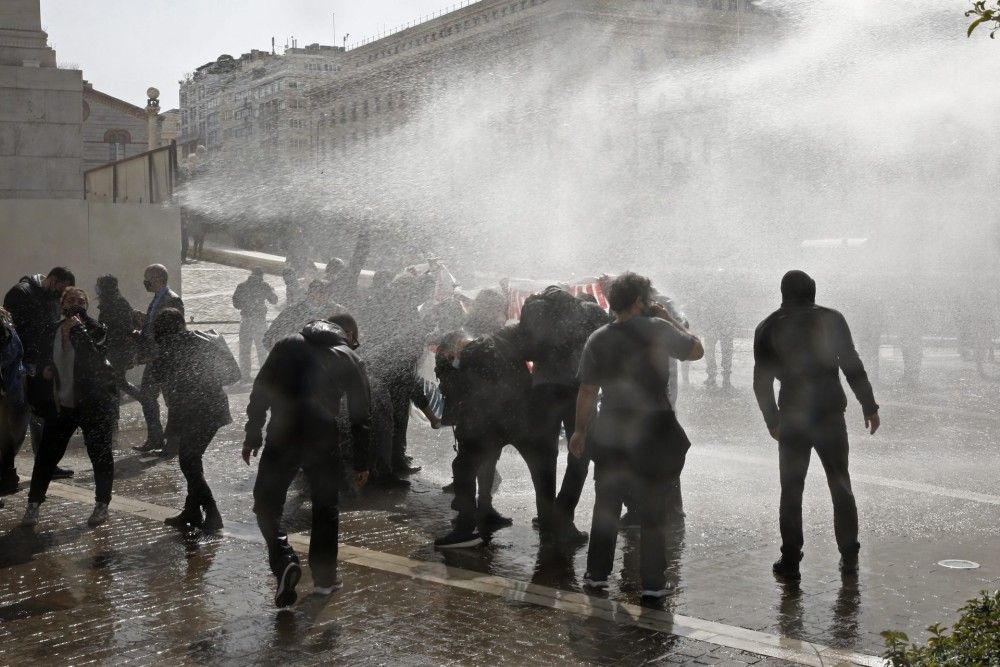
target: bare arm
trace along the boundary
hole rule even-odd
[[[579,458],[583,455],[587,432],[593,416],[595,412],[599,386],[591,384],[583,384],[579,389],[576,406],[576,428],[569,444],[570,451]]]

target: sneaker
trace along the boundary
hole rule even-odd
[[[392,472],[396,475],[403,475],[414,474],[422,470],[422,466],[414,466],[405,462],[398,462],[392,466]]]
[[[449,534],[439,538],[434,541],[434,546],[439,549],[460,548],[466,548],[477,547],[483,543],[483,539],[480,533],[474,530],[465,530],[455,529]]]
[[[164,441],[156,441],[148,440],[142,445],[133,447],[132,450],[140,453],[151,453],[160,450],[164,447]]]
[[[580,530],[572,523],[567,523],[558,530],[557,535],[558,541],[567,544],[585,544],[589,539],[589,532]]]
[[[583,584],[585,588],[597,590],[608,590],[610,586],[607,578],[600,579],[593,577],[590,573],[586,573],[583,579]]]
[[[278,579],[278,584],[274,600],[277,607],[282,608],[290,606],[297,600],[297,595],[295,589],[301,577],[301,567],[296,560],[291,560],[286,565],[281,575]]]
[[[857,554],[853,554],[851,555],[842,555],[839,564],[839,569],[842,574],[847,575],[853,575],[858,573],[859,567],[859,559]]]
[[[333,583],[329,585],[322,585],[319,583],[314,583],[313,594],[320,596],[328,596],[340,589],[343,585],[343,579],[339,576],[335,576]]]
[[[66,479],[74,477],[74,471],[69,469],[65,469],[58,467],[56,467],[52,475],[52,480],[59,479]]]
[[[645,589],[641,591],[641,598],[646,599],[654,599],[656,600],[666,598],[670,593],[670,589],[666,588],[652,588],[650,589]]]
[[[92,513],[87,521],[87,525],[91,527],[96,527],[106,522],[109,518],[109,508],[107,503],[97,502]]]
[[[477,522],[480,527],[488,531],[493,530],[497,530],[509,527],[513,525],[513,519],[503,516],[495,508],[491,508],[481,512],[477,517]]]
[[[20,523],[21,526],[30,527],[37,525],[39,518],[40,503],[29,502],[26,507],[25,512]]]
[[[201,527],[204,532],[213,532],[222,530],[224,527],[222,518],[217,506],[212,505],[205,508],[205,517]]]
[[[801,578],[799,564],[800,559],[796,560],[783,556],[772,565],[772,571],[775,576],[786,579],[797,580]]]

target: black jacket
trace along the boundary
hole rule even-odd
[[[45,347],[44,336],[52,323],[59,319],[59,297],[43,288],[40,283],[45,279],[45,275],[23,276],[18,283],[8,291],[4,299],[4,308],[10,312],[16,329],[21,340],[24,350],[23,362],[27,365],[38,364],[41,349]]]
[[[123,372],[133,367],[136,360],[136,343],[133,335],[136,323],[133,309],[127,300],[119,293],[103,296],[98,304],[99,316],[98,321],[107,328],[107,359],[118,372]]]
[[[217,429],[232,422],[228,398],[223,388],[238,381],[241,376],[237,362],[220,336],[214,332],[184,331],[159,341],[157,358],[150,364],[146,377],[151,387],[162,390],[169,413],[166,434],[168,438],[182,426],[193,425],[207,429]]]
[[[267,303],[277,304],[277,296],[273,288],[261,278],[251,277],[237,286],[232,297],[233,306],[241,312],[241,316],[245,319],[256,319],[263,320],[267,313]]]
[[[782,415],[791,415],[798,419],[811,420],[846,409],[847,401],[838,375],[842,370],[865,415],[870,416],[878,411],[871,385],[853,342],[850,330],[844,317],[837,311],[816,305],[808,291],[800,294],[787,294],[781,307],[757,327],[754,343],[754,389],[760,409],[769,428],[778,427]],[[773,385],[775,378],[780,382],[779,400],[775,403]]]
[[[271,415],[267,425],[267,445],[283,447],[337,445],[339,441],[337,422],[342,397],[346,395],[351,426],[355,470],[367,470],[371,433],[371,404],[370,391],[363,367],[357,355],[347,346],[345,333],[335,325],[321,320],[307,325],[301,333],[280,340],[271,351],[255,379],[247,409],[246,444],[258,448],[262,441],[261,433],[270,410]]]
[[[70,342],[74,350],[74,392],[77,411],[117,415],[119,397],[114,372],[106,358],[106,331],[104,326],[89,316],[82,316],[83,325],[74,327],[70,332]],[[39,378],[43,369],[51,366],[54,376],[52,380],[41,380],[48,385],[47,400],[38,407],[43,414],[53,414],[59,410],[57,395],[60,380],[53,360],[55,337],[60,334],[61,322],[55,322],[50,325],[43,336],[44,348],[40,351]]]
[[[185,311],[182,299],[174,292],[168,288],[167,292],[154,309],[155,295],[151,300],[146,312],[146,319],[138,341],[138,363],[150,363],[157,353],[153,332],[153,324],[158,314],[167,307],[179,310],[183,315]]]

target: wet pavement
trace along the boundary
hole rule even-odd
[[[751,364],[749,341],[737,341],[733,391],[705,389],[703,365],[692,365],[691,386],[682,388],[680,417],[693,443],[683,478],[686,520],[671,549],[673,592],[662,608],[676,615],[676,625],[636,612],[636,535],[623,532],[609,601],[588,603],[592,609],[622,603],[613,613],[585,613],[576,597],[552,606],[544,600],[579,593],[586,549],[568,552],[541,545],[530,521],[535,509],[526,467],[509,447],[501,459],[497,508],[515,521],[484,548],[442,555],[430,547],[431,539],[449,528],[451,497],[440,491],[450,478],[453,437],[412,420],[409,451],[423,468],[407,492],[366,491],[343,502],[342,541],[368,555],[344,563],[345,589],[328,601],[310,598],[284,614],[272,609],[270,579],[250,508],[254,471],[239,460],[247,388],[232,391],[235,424],[220,431],[204,460],[226,522],[225,537],[186,537],[164,527],[157,512],[178,507],[185,487],[175,461],[141,458],[130,451],[145,435],[137,404],[125,405],[117,449],[116,500],[110,524],[92,531],[83,526],[87,513],[92,477],[79,437],[71,445],[65,464],[78,471],[68,491],[45,504],[36,530],[16,528],[25,500],[23,490],[0,513],[0,664],[108,662],[222,664],[401,662],[407,664],[676,662],[698,664],[781,664],[775,653],[725,638],[750,630],[750,640],[777,636],[870,654],[881,653],[880,631],[896,628],[919,638],[931,622],[951,623],[963,601],[1000,584],[1000,459],[995,445],[1000,427],[997,387],[949,349],[928,350],[921,388],[905,389],[896,384],[902,368],[899,353],[883,348],[882,429],[874,438],[863,432],[858,408],[851,407],[852,464],[861,520],[861,574],[853,581],[840,580],[829,497],[819,463],[812,465],[804,503],[806,550],[801,585],[786,586],[774,581],[769,566],[777,555],[777,455],[749,391]],[[247,272],[209,264],[185,266],[184,287],[189,314],[235,340],[236,325],[228,294]],[[291,530],[308,529],[309,503],[296,498],[287,511]],[[588,529],[594,488],[589,484],[577,513],[577,526]],[[457,584],[426,569],[443,562],[476,585]],[[979,570],[949,570],[936,564],[947,557],[980,562]],[[529,599],[509,594],[533,584],[542,592]],[[28,445],[17,462],[23,476],[31,467]],[[151,503],[149,513],[131,501]],[[702,634],[682,628],[712,627]]]

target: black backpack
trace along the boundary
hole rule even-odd
[[[539,358],[568,356],[585,342],[592,328],[588,323],[588,317],[583,303],[565,290],[556,286],[550,286],[540,293],[527,298],[522,308],[520,322],[527,357],[537,361]]]
[[[524,359],[515,343],[511,339],[511,329],[505,329],[498,333],[479,337],[467,344],[460,355],[460,370],[463,376],[462,383],[468,394],[463,401],[463,411],[469,409],[480,417],[511,424],[522,417],[531,385],[531,377]]]

